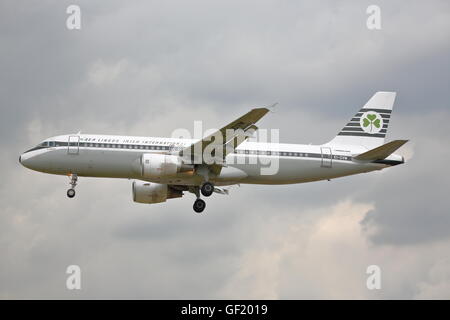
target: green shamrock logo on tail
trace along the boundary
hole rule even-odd
[[[361,124],[360,122],[362,128],[365,132],[373,134],[373,133],[377,133],[381,130],[382,126],[382,119],[380,115],[378,113],[374,112],[366,112],[366,113],[362,115],[361,120]]]

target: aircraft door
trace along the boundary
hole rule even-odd
[[[68,145],[68,154],[76,155],[79,154],[79,136],[69,136]]]
[[[331,168],[332,166],[332,152],[330,147],[321,147],[321,153],[322,157],[321,162],[321,167]]]

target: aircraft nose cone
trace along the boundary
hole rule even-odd
[[[19,163],[23,166],[27,168],[29,168],[29,160],[27,156],[23,154],[22,153],[19,157]]]

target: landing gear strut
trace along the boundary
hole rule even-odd
[[[68,177],[70,177],[70,182],[71,188],[67,190],[67,195],[69,198],[73,198],[75,195],[75,186],[77,185],[77,181],[78,179],[77,174],[72,174]]]
[[[201,188],[201,192],[203,196],[207,197],[211,196],[214,191],[214,186],[213,184],[209,182],[205,182],[202,186]]]

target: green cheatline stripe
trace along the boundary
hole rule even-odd
[[[24,152],[25,153],[41,149],[47,148],[49,147],[40,146],[36,146],[38,147],[35,147]]]
[[[363,132],[341,132],[337,135],[348,136],[359,136],[370,137],[383,138],[385,137],[385,133],[381,134],[370,134]]]
[[[385,109],[371,108],[363,108],[358,112],[363,112],[372,111],[380,113],[386,113],[391,114],[392,112],[392,110]]]
[[[239,154],[247,156],[264,155],[270,156],[291,157],[308,158],[329,159],[341,161],[352,161],[352,158],[349,156],[340,155],[315,153],[303,152],[281,151],[276,151],[278,154],[274,154],[275,151],[257,150],[255,154],[249,152],[255,150],[235,150],[234,154],[236,155]],[[116,144],[116,147],[114,148],[105,147],[105,145],[111,145],[111,143],[104,144],[100,143],[91,147],[90,143],[80,142],[79,144],[79,148],[89,148],[125,150],[129,150],[142,153],[142,152],[152,154],[157,153],[162,150],[146,149],[134,149],[123,148],[124,144]],[[58,146],[51,147],[47,146],[39,146],[29,150],[24,153],[36,150],[43,149],[66,147],[68,146],[68,142],[57,142]],[[161,148],[167,148],[163,150],[168,150],[169,146],[161,146]],[[73,146],[78,148],[78,143]],[[135,146],[141,146],[140,144]]]

